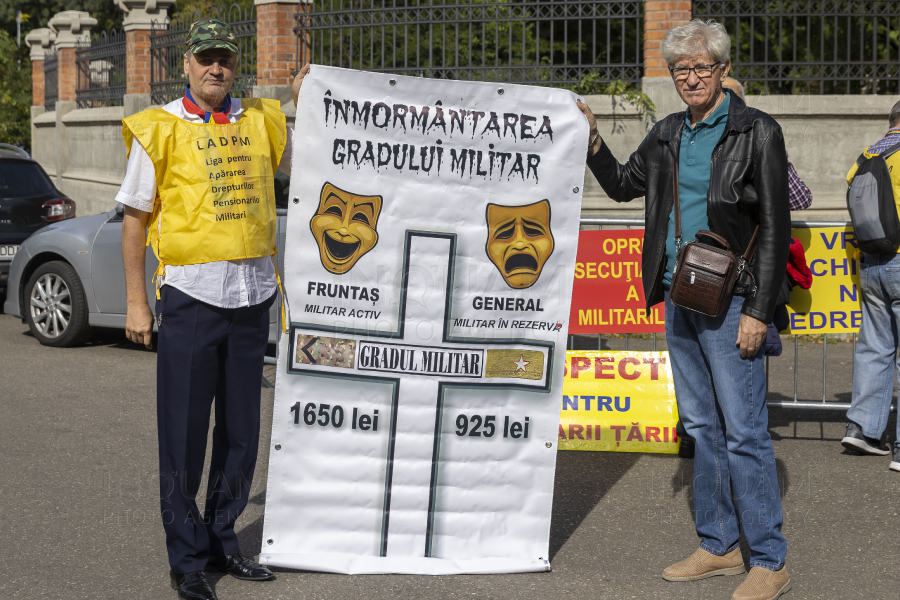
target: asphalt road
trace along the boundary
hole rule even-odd
[[[42,348],[17,318],[0,314],[0,553],[0,598],[171,599],[163,531],[157,512],[155,397],[155,353],[131,346],[120,331],[100,330],[87,346],[71,349]],[[352,576],[280,571],[275,582],[250,583],[212,576],[220,598],[312,599],[475,598],[729,599],[742,577],[717,578],[693,583],[668,583],[659,576],[664,567],[691,554],[698,544],[690,517],[692,461],[664,455],[563,452],[559,453],[551,539],[552,573],[485,576]],[[786,598],[831,599],[842,598],[888,599],[900,596],[897,557],[900,552],[900,474],[888,471],[889,458],[859,457],[843,451],[838,442],[843,433],[843,414],[835,411],[804,412],[774,409],[770,416],[785,511],[784,533],[789,542],[788,567],[795,585]],[[237,523],[244,553],[257,555],[261,540],[272,389],[263,389],[261,452],[249,508]],[[851,344],[829,345],[828,400],[849,400]],[[800,348],[800,399],[821,400],[821,345],[807,344]],[[772,368],[772,394],[793,397],[792,344]]]

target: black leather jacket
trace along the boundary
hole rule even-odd
[[[760,228],[758,247],[750,265],[758,287],[755,296],[751,294],[753,283],[748,273],[741,274],[734,293],[746,296],[741,312],[770,324],[787,265],[790,241],[790,219],[787,157],[781,128],[769,115],[747,106],[740,98],[728,91],[731,95],[725,132],[713,150],[707,208],[710,229],[727,239],[736,255],[743,254],[757,224]],[[587,164],[607,195],[617,202],[627,202],[637,197],[645,196],[645,232],[642,261],[642,278],[648,313],[650,308],[664,299],[663,276],[665,263],[668,220],[673,208],[673,167],[677,163],[686,113],[680,112],[668,116],[656,124],[624,165],[617,161],[604,142],[596,154],[588,158]]]

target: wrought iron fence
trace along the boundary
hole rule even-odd
[[[563,87],[580,83],[589,72],[600,83],[617,81],[640,83],[643,67],[643,1],[638,0],[338,0],[315,0],[297,14],[297,68],[304,62],[358,69],[436,78],[502,82]]]
[[[58,97],[58,56],[55,48],[50,50],[45,54],[44,65],[44,106],[46,111],[54,111]]]
[[[749,93],[789,94],[798,93],[829,94],[896,94],[900,89],[900,46],[897,41],[900,30],[900,1],[890,0],[693,0],[693,17],[721,21],[732,36],[732,75],[743,83]]]
[[[77,74],[76,100],[79,108],[87,108],[99,106],[121,106],[126,89],[126,42],[124,32],[113,31],[102,32],[74,50]]]
[[[239,50],[238,72],[231,92],[233,96],[248,97],[257,79],[257,55],[256,15],[255,6],[245,10],[233,3],[229,8],[212,7],[203,13],[194,11],[177,15],[172,19],[162,23],[154,22],[151,27],[150,43],[151,47],[151,100],[153,104],[164,104],[182,96],[186,82],[183,69],[183,56],[187,48],[188,37],[191,24],[202,18],[217,18],[229,23],[238,42]]]

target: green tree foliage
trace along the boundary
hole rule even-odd
[[[24,36],[32,29],[45,27],[52,16],[58,12],[69,10],[76,10],[85,11],[98,20],[98,25],[93,32],[121,27],[123,12],[110,0],[1,0],[0,5],[0,26],[9,33],[14,41],[16,33],[16,17],[17,11],[21,11],[23,15],[22,34],[24,46]]]
[[[4,30],[0,30],[0,142],[21,146],[30,149],[31,66],[27,53],[17,48],[15,38]]]
[[[122,11],[115,6],[112,0],[1,0],[0,5],[0,72],[0,141],[30,148],[30,107],[32,102],[31,87],[31,66],[24,37],[33,29],[45,27],[54,14],[66,10],[82,10],[90,13],[99,22],[94,32],[121,27]],[[19,10],[22,14],[21,35],[21,49],[16,44],[17,24],[15,19]]]
[[[649,117],[655,114],[656,108],[650,97],[630,84],[619,79],[608,84],[601,81],[597,73],[593,72],[585,75],[579,83],[569,88],[578,95],[608,95],[618,98],[635,106],[642,117]]]
[[[254,0],[234,0],[233,2],[210,0],[176,0],[174,7],[169,9],[169,15],[173,17],[189,15],[195,12],[199,13],[203,17],[208,16],[213,9],[218,9],[219,14],[227,22],[229,20],[225,18],[235,5],[241,9],[241,13],[248,12],[254,5]]]

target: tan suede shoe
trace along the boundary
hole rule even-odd
[[[791,589],[791,582],[785,566],[780,571],[774,571],[761,567],[753,567],[744,581],[733,594],[732,600],[775,600]]]
[[[690,557],[665,569],[663,573],[663,579],[670,581],[693,581],[716,576],[724,576],[737,575],[747,572],[741,555],[740,547],[723,556],[718,556],[710,553],[699,547]]]

